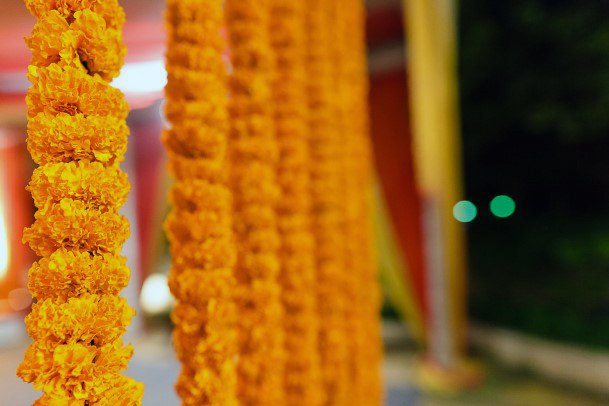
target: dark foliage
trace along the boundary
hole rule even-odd
[[[503,1],[461,0],[460,5],[460,85],[467,198],[478,204],[480,216],[469,227],[471,282],[471,312],[475,318],[556,339],[609,348],[609,0],[517,0]],[[489,214],[488,203],[497,194],[511,195],[517,203],[517,214],[507,219],[496,219]]]

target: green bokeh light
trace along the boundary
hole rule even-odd
[[[491,213],[497,217],[501,218],[505,218],[511,216],[515,211],[516,205],[513,199],[508,196],[504,195],[499,195],[492,199],[490,206]]]
[[[453,215],[455,219],[461,222],[467,223],[472,221],[476,218],[477,214],[477,208],[472,202],[465,200],[457,202],[453,208]]]

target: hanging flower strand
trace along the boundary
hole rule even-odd
[[[322,405],[321,375],[318,345],[318,320],[316,310],[316,271],[311,219],[309,135],[305,61],[306,55],[305,16],[306,4],[300,0],[271,0],[271,41],[276,61],[273,85],[273,101],[275,120],[275,128],[279,150],[278,181],[282,191],[282,198],[277,208],[278,225],[282,242],[280,253],[281,267],[280,279],[282,290],[282,298],[285,311],[284,321],[286,357],[284,384],[287,405]]]
[[[273,65],[269,34],[270,0],[226,0],[227,25],[233,73],[230,79],[231,99],[229,105],[231,123],[229,149],[231,185],[234,197],[235,229],[238,256],[236,270],[238,286],[239,326],[238,397],[242,405],[285,405],[283,390],[284,359],[281,290],[278,280],[280,265],[278,254],[280,243],[277,227],[276,210],[280,191],[276,179],[278,152],[273,126],[271,83],[271,73]]]
[[[348,312],[351,360],[350,364],[351,402],[355,404],[378,405],[382,404],[381,366],[382,346],[380,335],[380,293],[371,221],[372,209],[371,203],[373,174],[373,167],[368,118],[368,77],[366,60],[365,11],[362,0],[340,0],[335,3],[337,19],[336,59],[338,92],[341,100],[338,116],[341,121],[344,147],[343,163],[345,210],[346,215],[345,226],[347,268],[351,272],[346,288],[351,302]]]
[[[132,347],[123,345],[121,338],[135,313],[118,293],[128,284],[129,274],[125,258],[118,254],[129,233],[129,223],[118,212],[125,201],[130,187],[126,175],[118,167],[126,148],[128,130],[125,123],[128,107],[120,91],[107,83],[118,75],[125,53],[121,31],[125,16],[117,1],[73,0],[55,1],[25,0],[27,8],[38,19],[31,36],[25,41],[33,54],[27,76],[32,84],[26,99],[28,110],[28,149],[38,166],[28,187],[38,209],[35,223],[24,231],[23,240],[42,258],[30,268],[28,287],[36,302],[24,323],[33,341],[16,373],[25,381],[34,383],[34,389],[42,389],[44,395],[35,403],[39,405],[140,405],[144,386],[121,374],[132,354]]]
[[[162,136],[169,159],[169,167],[176,180],[170,192],[171,212],[165,223],[172,256],[172,267],[169,277],[169,287],[178,301],[171,317],[175,325],[173,337],[178,358],[183,365],[175,387],[184,405],[236,405],[236,345],[235,312],[233,300],[235,284],[234,276],[235,250],[232,232],[231,196],[226,181],[226,155],[228,132],[226,67],[222,59],[222,53],[225,47],[220,31],[223,25],[223,8],[221,0],[168,0],[166,18],[168,30],[166,106],[166,115],[172,125]]]
[[[345,268],[345,253],[343,181],[342,157],[344,152],[337,113],[340,99],[336,91],[336,74],[334,41],[336,36],[336,23],[333,13],[333,1],[315,0],[307,4],[307,66],[311,168],[311,188],[313,227],[316,247],[317,282],[317,311],[320,325],[319,338],[319,348],[322,366],[322,376],[327,405],[349,405],[350,394],[349,379],[349,345],[351,338],[347,334],[347,310],[350,305],[345,287],[350,270]]]

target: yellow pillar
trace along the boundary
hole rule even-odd
[[[452,213],[453,205],[462,199],[462,178],[457,95],[456,66],[455,0],[404,0],[407,49],[407,63],[410,83],[415,169],[418,185],[423,201],[423,223],[426,247],[426,268],[430,316],[428,322],[428,358],[435,372],[442,371],[433,378],[427,374],[426,384],[433,386],[463,386],[461,379],[463,368],[466,321],[466,299],[465,282],[466,266],[464,232],[461,224],[454,219]]]

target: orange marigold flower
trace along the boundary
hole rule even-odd
[[[202,73],[198,71],[177,66],[168,70],[168,81],[172,81],[173,85],[166,91],[168,96],[180,95],[186,99],[193,99],[202,94],[219,94],[224,89],[223,82],[217,80],[217,75],[213,72]]]
[[[163,132],[162,139],[167,148],[185,157],[194,158],[203,158],[214,159],[220,156],[224,156],[226,150],[225,133],[222,129],[218,129],[217,126],[210,126],[196,122],[183,122],[179,128],[168,129]]]
[[[236,257],[234,242],[230,236],[226,236],[207,240],[203,242],[193,241],[184,242],[180,244],[173,244],[170,248],[171,255],[173,259],[172,265],[174,269],[196,268],[200,270],[209,270],[226,268],[230,267],[235,263]]]
[[[197,241],[201,242],[209,238],[220,237],[224,237],[230,234],[230,221],[225,214],[204,211],[192,213],[181,213],[177,215],[175,211],[170,213],[166,221],[165,227],[168,237],[177,243],[181,243],[191,241]]]
[[[234,286],[234,279],[231,269],[212,269],[204,272],[200,269],[192,268],[187,268],[182,270],[174,270],[169,277],[169,286],[172,292],[176,297],[180,297],[183,301],[191,303],[204,303],[209,300],[218,299],[227,299],[231,297]]]
[[[57,203],[48,205],[38,210],[35,215],[36,221],[31,227],[24,230],[23,241],[29,244],[36,254],[40,256],[48,256],[60,248],[68,248],[74,250],[98,253],[117,253],[129,236],[129,223],[125,217],[113,212],[102,212],[89,208],[85,202],[66,198]]]
[[[171,150],[167,149],[168,163],[169,172],[179,179],[202,179],[217,180],[223,178],[225,174],[225,165],[222,160],[212,159],[205,159],[185,157],[183,155],[176,153]]]
[[[122,380],[120,372],[127,368],[127,364],[133,353],[133,349],[130,345],[125,347],[120,340],[111,343],[99,347],[85,343],[74,343],[58,345],[52,352],[38,343],[33,343],[26,351],[24,361],[19,365],[17,373],[24,381],[33,383],[36,390],[42,389],[50,399],[63,399],[88,400],[91,404],[104,398],[106,392],[115,388],[117,381]]]
[[[141,400],[144,394],[144,385],[129,377],[123,376],[121,375],[112,381],[110,389],[104,392],[104,397],[94,404],[97,406],[113,406],[117,405],[134,406],[141,404]]]
[[[40,18],[35,26],[31,37],[27,38],[26,42],[33,54],[31,64],[38,66],[47,66],[53,63],[58,63],[62,66],[70,65],[93,75],[98,74],[107,81],[117,77],[123,64],[126,50],[123,44],[121,31],[114,29],[108,29],[104,20],[100,15],[90,10],[77,11],[74,15],[74,20],[70,25],[58,10],[53,10]]]
[[[226,65],[222,59],[218,57],[218,52],[223,51],[225,44],[218,35],[218,44],[217,48],[213,47],[194,47],[190,44],[186,43],[175,43],[172,47],[168,48],[166,56],[168,68],[172,70],[174,66],[195,71],[205,69],[209,74],[213,74],[217,77],[224,77],[226,74]]]
[[[226,95],[222,96],[213,95],[206,95],[206,100],[196,99],[192,100],[182,99],[169,95],[167,95],[165,107],[165,115],[169,121],[174,123],[179,122],[185,122],[192,121],[204,123],[208,125],[216,125],[220,128],[227,128],[228,115],[226,109]],[[207,118],[202,122],[201,117]]]
[[[44,300],[33,305],[31,313],[26,317],[25,322],[28,332],[33,339],[38,342],[39,348],[46,347],[50,352],[59,344],[89,343],[90,345],[101,346],[119,339],[125,332],[135,312],[128,306],[126,299],[109,294],[99,295],[85,294],[79,297],[73,297],[62,303],[58,303],[51,299]]]
[[[110,382],[110,388],[103,393],[103,397],[98,401],[85,403],[85,400],[76,400],[70,397],[54,398],[48,395],[44,395],[34,403],[34,406],[82,406],[86,405],[105,406],[114,406],[118,405],[125,406],[135,406],[141,404],[141,400],[144,391],[143,384],[136,382],[133,378],[120,375]]]
[[[42,17],[47,13],[53,10],[57,10],[65,19],[72,20],[76,12],[84,10],[90,10],[102,16],[110,28],[118,28],[122,27],[125,21],[125,15],[117,0],[24,0],[26,6],[32,15],[38,18]]]
[[[34,162],[40,165],[56,162],[66,162],[82,160],[96,161],[106,164],[113,164],[121,161],[127,148],[127,138],[129,131],[125,122],[117,117],[107,116],[103,117],[78,114],[73,116],[66,113],[60,113],[55,116],[47,113],[40,113],[30,119],[28,123],[28,132],[27,145]]]
[[[231,195],[225,186],[213,183],[203,179],[194,179],[187,181],[177,181],[174,188],[170,192],[170,202],[176,209],[189,211],[206,210],[222,210],[227,211],[232,209],[231,202]]]
[[[126,263],[126,258],[119,255],[107,253],[99,255],[92,255],[88,252],[69,251],[61,247],[49,256],[44,258],[33,264],[29,272],[29,278],[28,287],[34,298],[40,301],[47,299],[54,298],[62,303],[70,298],[86,294],[107,294],[118,295],[123,288],[127,286],[130,273]]]
[[[26,97],[26,101],[28,108],[28,117],[31,118],[42,112],[46,112],[55,115],[61,113],[66,113],[73,115],[81,113],[87,116],[113,116],[120,119],[125,119],[128,112],[128,106],[121,91],[112,87],[99,76],[91,76],[77,68],[69,66],[61,67],[57,64],[52,64],[46,67],[37,67],[30,65],[28,69],[28,77],[33,86],[29,90]]]
[[[64,198],[86,201],[89,207],[100,211],[117,210],[126,202],[130,186],[127,175],[116,166],[105,167],[99,162],[78,161],[76,162],[48,164],[36,169],[28,186],[37,207],[41,207],[53,203],[57,203]]]

